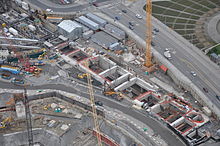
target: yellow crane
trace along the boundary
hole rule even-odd
[[[101,135],[100,129],[99,126],[97,113],[94,99],[94,95],[93,90],[92,81],[90,73],[87,73],[87,77],[88,87],[90,97],[90,101],[92,109],[92,112],[94,120],[94,124],[97,135],[96,134],[98,142],[98,146],[102,146]],[[85,65],[88,66],[88,61],[85,61]]]
[[[151,16],[152,18],[152,1],[150,0],[146,0],[146,28],[147,26],[146,31],[147,36],[146,39],[146,53],[145,58],[146,56],[145,60],[146,58],[145,66],[149,68],[152,67],[152,66],[153,65],[151,60],[152,58],[151,53],[151,49],[152,33],[152,23],[151,18],[152,20]]]

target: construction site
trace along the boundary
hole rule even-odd
[[[162,84],[155,83],[151,79],[159,76],[166,82],[173,82],[171,78],[167,76],[167,68],[157,60],[151,56],[151,40],[149,40],[146,51],[137,43],[123,30],[100,17],[94,13],[86,12],[71,16],[51,15],[52,10],[36,10],[24,1],[11,1],[11,8],[4,4],[0,17],[0,82],[5,84],[9,89],[0,91],[0,119],[1,123],[0,130],[1,141],[3,146],[25,145],[48,146],[102,146],[123,146],[160,145],[165,146],[170,144],[163,141],[163,137],[157,136],[152,128],[144,125],[133,123],[134,128],[121,119],[117,119],[118,114],[120,118],[128,115],[118,112],[114,106],[121,105],[135,111],[141,112],[144,116],[148,116],[166,126],[169,130],[177,135],[187,145],[211,144],[219,141],[220,137],[219,131],[220,127],[219,123],[215,123],[216,117],[212,111],[206,106],[198,106],[198,102],[191,95],[176,85],[172,88],[184,93],[181,95],[176,95],[166,90]],[[72,4],[74,1],[54,1],[51,2],[62,5]],[[53,22],[47,18],[54,19],[59,16],[59,21]],[[109,107],[110,103],[114,107]]]

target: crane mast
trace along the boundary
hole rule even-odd
[[[96,132],[97,136],[96,134],[98,142],[98,146],[102,146],[101,135],[99,127],[98,118],[96,109],[95,105],[94,96],[92,83],[91,74],[89,73],[87,73],[87,77],[88,87],[90,97],[90,101],[92,109],[93,118],[94,120],[94,124]],[[88,66],[88,62],[86,60],[85,65]]]
[[[151,49],[152,33],[152,23],[151,18],[152,20],[151,16],[152,18],[152,1],[150,0],[146,0],[146,35],[147,33],[146,40],[146,50],[145,54],[146,52],[145,58],[146,56],[145,60],[146,58],[145,66],[149,68],[150,67],[153,65],[151,60],[152,58],[151,53]]]
[[[34,145],[33,138],[32,126],[31,115],[30,111],[28,98],[27,95],[27,90],[25,86],[24,91],[24,102],[25,106],[26,120],[27,128],[28,140],[29,146],[33,146]]]

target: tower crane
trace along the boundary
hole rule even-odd
[[[90,97],[90,101],[92,109],[93,118],[94,120],[94,124],[96,132],[96,134],[98,142],[98,146],[102,146],[101,134],[99,126],[97,113],[95,104],[94,97],[92,82],[91,75],[90,73],[87,73],[87,77],[88,87]],[[88,61],[85,61],[85,65],[88,66],[89,66],[88,63]]]
[[[149,68],[152,67],[153,64],[152,63],[151,58],[152,60],[151,49],[152,33],[152,23],[151,18],[152,20],[151,16],[152,18],[152,0],[146,0],[146,28],[147,26],[146,31],[146,35],[147,33],[146,40],[146,54],[145,58],[146,56],[145,61],[146,59],[145,64],[145,66]]]
[[[29,146],[33,146],[34,145],[33,138],[32,126],[31,115],[30,111],[29,102],[27,95],[27,90],[25,85],[24,92],[24,102],[25,106],[26,120],[27,129],[28,139]]]

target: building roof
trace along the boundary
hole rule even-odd
[[[86,15],[89,19],[90,18],[96,22],[100,24],[105,24],[108,22],[103,19],[91,13],[87,13]]]
[[[119,41],[106,33],[102,31],[101,31],[99,32],[98,32],[93,35],[92,34],[91,40],[101,46],[105,48],[107,48],[111,45],[118,42]]]
[[[80,16],[78,19],[81,21],[83,21],[87,23],[92,26],[96,27],[99,26],[98,24],[93,21],[89,19],[84,16]]]
[[[76,28],[78,28],[82,27],[82,26],[75,22],[70,20],[63,20],[59,25],[58,23],[58,27],[59,27],[70,33],[71,32]]]

